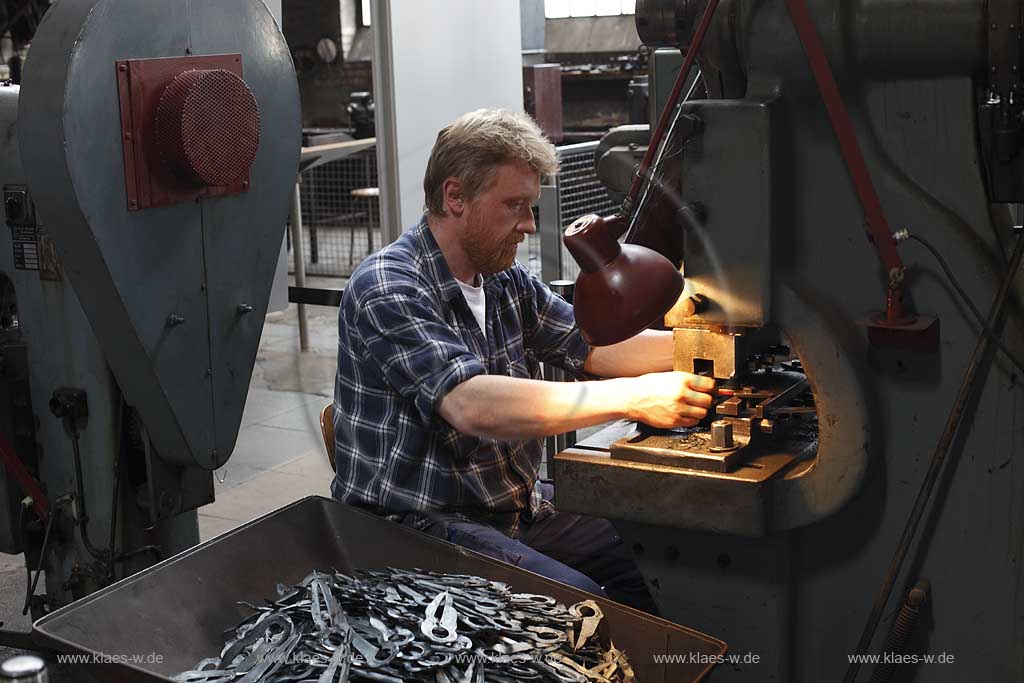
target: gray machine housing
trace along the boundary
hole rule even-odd
[[[980,330],[929,253],[914,243],[905,243],[907,305],[914,312],[939,318],[942,342],[935,354],[872,347],[859,321],[884,307],[887,280],[867,235],[862,210],[786,4],[725,0],[718,9],[700,60],[710,99],[687,103],[681,111],[700,117],[704,130],[687,143],[679,160],[679,201],[702,205],[702,225],[680,224],[689,292],[705,292],[719,304],[694,317],[696,327],[772,325],[788,339],[812,386],[822,436],[816,454],[753,486],[742,477],[616,461],[607,452],[619,432],[555,456],[558,507],[612,518],[634,552],[664,616],[723,638],[741,660],[716,668],[713,680],[800,683],[841,680],[945,424]],[[997,182],[979,128],[978,91],[985,91],[987,4],[962,0],[841,2],[807,1],[890,223],[925,237],[941,252],[976,306],[986,312],[1000,284],[1015,231],[1009,205],[992,202],[1024,201],[1024,185],[1010,198]],[[943,480],[869,652],[878,652],[906,592],[921,579],[929,580],[932,592],[906,652],[955,655],[955,664],[908,664],[895,668],[900,681],[1024,680],[1024,568],[1023,469],[1017,461],[1024,448],[1024,386],[1014,366],[998,355],[954,445]],[[687,46],[706,1],[640,1],[636,13],[641,35],[650,46]],[[1002,341],[1019,358],[1024,357],[1023,282],[1017,277]]]

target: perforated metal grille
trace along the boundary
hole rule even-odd
[[[562,243],[561,232],[579,217],[591,213],[608,215],[614,212],[618,207],[598,179],[594,165],[594,152],[598,144],[594,142],[559,147],[560,169],[555,179],[555,185],[558,198],[558,216],[537,215],[538,230],[552,230],[558,234],[547,243],[557,243],[561,251],[561,269],[554,279],[574,280],[580,270]],[[541,265],[547,255],[542,254],[542,239],[539,233],[528,238],[524,256],[522,250],[520,258],[538,278],[542,275]]]
[[[558,184],[560,217],[560,225],[564,229],[581,216],[592,213],[603,215],[607,215],[615,211],[617,207],[610,197],[607,190],[597,177],[594,162],[594,147],[588,145],[585,149],[562,154]],[[562,279],[574,280],[580,269],[562,244]]]
[[[157,111],[157,144],[164,158],[181,178],[201,185],[228,186],[248,172],[258,150],[260,137],[260,113],[255,97],[243,80],[226,69],[187,71],[177,76],[163,93]]]
[[[566,227],[583,215],[590,213],[605,215],[617,209],[607,190],[597,177],[594,165],[594,153],[592,149],[585,151],[563,155],[558,180],[560,207],[560,223]]]

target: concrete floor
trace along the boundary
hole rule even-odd
[[[286,311],[269,315],[265,326],[235,450],[225,467],[215,472],[216,502],[198,510],[200,538],[206,540],[230,530],[243,523],[310,495],[330,496],[331,469],[327,461],[319,425],[319,412],[333,397],[337,341],[337,308],[306,306],[311,349],[300,354],[296,305]],[[0,554],[0,621],[5,630],[30,631],[31,619],[20,614],[26,591],[26,573],[23,557]],[[52,664],[49,674],[53,683],[92,683],[96,680],[84,670]],[[309,281],[308,286],[338,288],[338,281],[315,278]],[[0,662],[22,652],[0,647]]]

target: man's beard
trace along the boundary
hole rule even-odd
[[[483,223],[476,211],[471,209],[467,221],[466,229],[462,236],[461,245],[475,270],[482,274],[490,274],[503,271],[513,266],[522,236],[518,233],[514,232],[500,242],[496,244],[484,234]]]

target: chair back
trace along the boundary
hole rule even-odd
[[[320,423],[324,444],[329,462],[333,471],[336,471],[335,464],[335,438],[333,422],[333,411],[334,405],[332,401],[326,405],[322,410],[320,414]]]

